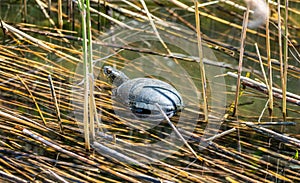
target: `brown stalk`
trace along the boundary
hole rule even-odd
[[[48,78],[50,86],[52,98],[53,99],[56,111],[56,113],[58,121],[60,132],[63,133],[63,128],[61,119],[60,110],[58,105],[58,101],[56,95],[56,94],[53,83],[51,75],[48,75]]]
[[[198,48],[199,60],[196,61],[199,63],[200,69],[201,78],[202,88],[203,103],[204,119],[205,122],[208,122],[208,112],[207,93],[207,87],[206,78],[205,69],[203,61],[204,56],[203,55],[202,41],[201,39],[200,20],[199,7],[198,9],[199,4],[198,0],[196,0],[194,1],[195,9],[195,14],[196,26],[197,36]]]
[[[238,72],[238,76],[236,85],[235,100],[235,104],[233,114],[233,116],[235,116],[237,111],[238,102],[239,98],[240,84],[240,79],[242,71],[243,60],[244,54],[244,47],[246,35],[248,22],[249,15],[249,11],[250,11],[249,7],[248,7],[244,15],[243,24],[242,32],[241,33],[240,48],[239,59]]]
[[[63,20],[62,16],[63,12],[62,13],[62,8],[63,4],[62,6],[62,0],[58,0],[58,26],[61,30],[63,27]]]

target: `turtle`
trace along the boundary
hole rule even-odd
[[[131,110],[134,115],[140,118],[145,118],[154,120],[160,118],[164,118],[156,104],[160,105],[161,108],[168,117],[169,119],[173,116],[178,114],[184,107],[183,99],[177,90],[171,85],[163,81],[157,79],[149,78],[137,78],[131,79],[122,72],[110,66],[104,66],[103,71],[104,75],[112,82],[115,87],[112,92],[112,98],[118,102],[122,104],[127,108]]]

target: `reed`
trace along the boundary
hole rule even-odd
[[[97,116],[97,110],[95,107],[94,102],[95,104],[94,91],[94,71],[93,56],[93,52],[92,29],[91,24],[90,5],[90,0],[86,1],[86,18],[87,28],[88,54],[88,78],[84,78],[89,80],[88,89],[89,93],[88,98],[89,105],[88,103],[89,109],[88,113],[89,115],[89,134],[92,140],[94,141],[95,139],[95,125],[94,125],[96,120],[95,119]]]
[[[273,77],[272,68],[271,55],[270,38],[270,27],[269,29],[270,23],[270,18],[268,14],[266,21],[266,45],[267,57],[268,69],[269,83],[267,84],[271,87],[267,90],[269,90],[269,102],[268,107],[270,119],[272,120],[273,109],[274,103],[272,89],[271,89],[273,85]],[[268,7],[269,6],[269,2],[267,2]]]
[[[238,76],[236,85],[235,102],[234,107],[233,116],[235,116],[237,111],[239,98],[240,88],[240,79],[242,71],[243,62],[244,54],[245,42],[247,30],[249,15],[250,8],[251,7],[247,6],[247,9],[245,13],[244,12],[243,24],[243,28],[241,33],[239,58],[238,72]]]
[[[286,104],[286,99],[287,81],[287,77],[288,59],[288,0],[285,0],[284,2],[285,6],[284,20],[284,31],[283,48],[283,62],[282,87],[283,92],[282,105],[283,120],[286,120],[287,115]]]
[[[53,99],[56,111],[57,118],[59,126],[60,133],[63,133],[63,129],[61,117],[60,110],[58,105],[58,101],[56,95],[56,93],[54,87],[53,81],[51,75],[48,75],[48,78],[50,86],[52,99]]]
[[[23,9],[22,16],[23,16],[22,19],[24,20],[22,20],[25,24],[27,21],[27,1],[25,0],[23,0]]]
[[[208,118],[209,114],[208,113],[207,92],[207,86],[206,79],[205,68],[203,62],[203,51],[201,37],[200,22],[199,11],[198,6],[199,8],[199,4],[198,0],[196,0],[194,1],[195,11],[196,28],[197,36],[198,49],[199,59],[197,62],[198,62],[200,67],[201,80],[202,86],[203,106],[204,116],[204,121],[208,122],[209,119]]]
[[[84,89],[83,117],[83,130],[85,142],[85,148],[90,151],[90,129],[89,112],[90,108],[89,107],[89,101],[90,88],[89,63],[89,58],[88,53],[89,55],[88,46],[88,39],[87,35],[89,31],[87,28],[87,24],[88,24],[86,16],[87,15],[85,1],[81,0],[83,1],[78,1],[78,6],[81,13],[82,38],[83,58],[83,65],[84,85]]]
[[[62,6],[63,8],[62,0],[58,0],[58,25],[59,29],[62,29],[63,27],[63,18],[61,17],[63,17],[62,13],[63,15]]]

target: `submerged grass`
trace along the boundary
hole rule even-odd
[[[299,66],[297,54],[289,55],[289,64],[281,64],[282,54],[277,53],[278,45],[272,46],[265,51],[265,42],[259,43],[254,47],[255,40],[268,39],[271,45],[281,40],[273,26],[269,27],[270,36],[265,36],[263,26],[256,30],[247,29],[244,54],[239,55],[240,45],[239,36],[231,35],[229,29],[241,33],[244,6],[230,1],[220,1],[207,4],[199,4],[199,13],[201,17],[202,40],[211,48],[222,54],[222,58],[229,57],[230,63],[215,61],[208,62],[208,59],[203,59],[204,64],[210,64],[233,72],[226,74],[226,83],[228,99],[227,104],[234,103],[235,94],[232,86],[235,80],[239,56],[251,63],[243,66],[243,71],[252,73],[251,79],[240,75],[243,92],[239,92],[239,112],[237,118],[230,115],[233,111],[229,109],[222,122],[219,134],[203,140],[206,124],[202,110],[196,111],[191,108],[184,109],[191,115],[197,114],[199,118],[192,134],[176,127],[176,117],[171,120],[186,145],[178,147],[176,143],[169,142],[166,138],[174,128],[164,122],[149,131],[139,127],[148,124],[138,121],[130,123],[114,113],[110,91],[112,87],[100,74],[99,78],[92,78],[91,74],[102,70],[93,60],[103,60],[103,55],[107,56],[106,62],[119,68],[131,62],[131,56],[123,54],[123,50],[136,54],[166,57],[176,60],[190,71],[195,82],[200,82],[199,70],[196,66],[198,58],[188,57],[181,57],[172,53],[172,49],[162,46],[157,50],[151,50],[133,45],[123,46],[98,40],[96,35],[105,35],[111,27],[103,22],[121,26],[125,30],[144,31],[143,26],[135,27],[124,23],[123,19],[134,20],[138,23],[151,22],[153,29],[164,30],[171,36],[185,38],[186,41],[196,43],[196,30],[201,30],[192,24],[197,6],[190,2],[173,0],[160,2],[134,1],[106,2],[108,1],[91,1],[90,16],[92,24],[90,31],[82,25],[89,25],[89,19],[79,23],[78,19],[66,16],[80,12],[77,8],[71,9],[73,0],[59,7],[50,1],[35,1],[48,22],[57,19],[53,16],[57,14],[66,22],[70,19],[79,32],[56,28],[56,23],[49,28],[30,23],[31,15],[24,13],[27,24],[9,21],[4,18],[1,22],[3,41],[0,48],[0,173],[2,181],[19,182],[153,182],[222,182],[226,181],[269,182],[300,182],[299,161],[296,155],[299,148],[299,136],[297,132],[285,131],[278,133],[281,126],[294,125],[300,122],[299,101],[299,93],[285,92],[275,80],[273,84],[274,106],[271,119],[282,123],[269,122],[269,115],[264,115],[259,105],[267,101],[272,82],[261,83],[253,79],[259,79],[263,81],[267,78],[260,69],[271,65],[274,76],[278,76],[284,65],[290,82],[299,81]],[[170,149],[157,148],[152,151],[153,155],[138,152],[133,149],[123,147],[138,146],[147,149],[149,145],[164,140]],[[92,47],[91,43],[113,50],[114,54],[108,56],[104,53],[91,55]],[[90,133],[85,133],[89,136],[85,138],[82,134],[86,121],[91,128],[85,127],[86,131],[95,131],[90,151],[86,151]],[[277,98],[283,98],[286,94],[286,120],[295,122],[289,123],[283,121],[281,113],[283,107]],[[86,120],[77,116],[83,116],[83,108],[84,91],[92,91],[86,100],[90,107],[86,107]],[[299,29],[299,25],[291,25],[287,19],[285,23],[286,31],[288,26],[290,34],[282,39],[294,38],[293,29]],[[209,110],[209,124],[220,123],[220,119],[216,119],[218,111]],[[192,31],[181,30],[172,26],[176,19]],[[297,8],[285,6],[287,11],[298,13],[299,3],[295,2]],[[182,125],[189,126],[196,122],[187,118]],[[234,22],[224,17],[223,13],[238,18]],[[200,151],[199,144],[203,141],[207,142],[207,147]],[[82,87],[82,81],[89,81],[89,87]],[[173,73],[163,67],[156,70]],[[270,24],[279,22],[271,16]],[[155,156],[166,155],[167,159],[159,159]],[[271,4],[272,11],[276,12],[277,6]],[[61,12],[65,7],[69,7],[68,13]],[[44,11],[48,6],[52,15]],[[99,3],[105,11],[99,12]],[[213,28],[214,24],[226,26]],[[103,19],[98,20],[95,15],[100,15]],[[93,54],[103,51],[95,49]],[[252,98],[256,105],[251,107]],[[88,65],[83,65],[83,57]],[[179,79],[182,73],[176,73]],[[227,106],[221,106],[225,112]],[[258,63],[258,70],[253,66]],[[92,90],[94,81],[96,88]],[[96,121],[99,116],[102,121]],[[198,72],[192,74],[193,69]]]

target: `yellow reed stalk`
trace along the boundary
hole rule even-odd
[[[282,106],[283,120],[286,121],[287,114],[286,101],[287,80],[288,60],[288,0],[285,0],[285,6],[284,23],[284,34],[283,51],[283,69],[282,86]]]
[[[23,0],[23,4],[24,8],[23,11],[23,15],[22,19],[24,19],[21,21],[26,22],[27,22],[27,0]]]
[[[36,100],[31,91],[28,87],[24,80],[18,75],[17,76],[18,78],[25,87],[33,101],[40,116],[45,126],[46,126],[46,121],[42,113]]]
[[[198,48],[199,60],[195,60],[199,63],[200,69],[201,78],[202,86],[203,103],[204,109],[203,107],[204,115],[204,121],[208,122],[208,107],[206,91],[207,84],[206,83],[206,77],[204,65],[203,60],[203,51],[201,38],[200,23],[199,11],[198,7],[199,3],[197,0],[194,1],[195,7],[195,14],[196,26],[197,36]]]
[[[268,67],[269,85],[268,89],[269,101],[269,108],[268,106],[269,114],[269,115],[272,120],[273,106],[273,93],[272,88],[273,84],[272,67],[271,56],[270,39],[269,21],[269,16],[268,14],[266,21],[266,45],[267,57]],[[257,45],[256,43],[257,51],[258,49]],[[261,61],[261,57],[259,57],[260,59],[260,63]],[[262,66],[262,63],[261,64]],[[264,70],[263,71],[264,73]],[[267,86],[267,83],[266,84]]]

